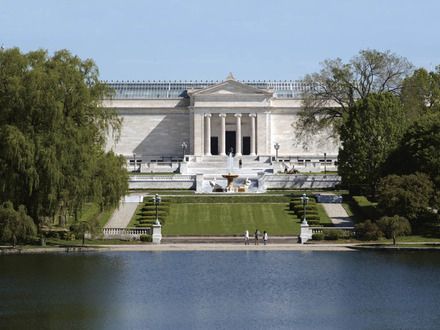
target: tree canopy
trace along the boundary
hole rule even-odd
[[[4,202],[0,207],[0,241],[9,242],[14,246],[18,242],[22,242],[33,237],[36,233],[36,227],[31,217],[27,215],[24,205],[20,205],[16,211],[11,202]]]
[[[403,80],[412,73],[413,65],[406,59],[388,51],[362,50],[346,64],[340,58],[323,61],[321,72],[305,75],[304,82],[308,87],[303,94],[303,109],[298,127],[303,130],[314,130],[331,125],[338,125],[337,120],[360,100],[364,99],[373,93],[380,93],[389,92],[395,94],[400,94]]]
[[[11,200],[15,205],[24,204],[35,221],[64,212],[77,213],[85,201],[95,198],[104,204],[116,203],[127,184],[126,172],[120,160],[116,160],[113,154],[103,155],[107,131],[118,132],[121,122],[114,111],[103,108],[101,104],[103,99],[109,92],[106,86],[99,81],[98,69],[92,60],[82,60],[65,50],[58,51],[51,56],[44,49],[23,54],[15,48],[0,51],[0,173],[0,201]],[[118,180],[119,189],[110,189],[115,194],[111,197],[105,196],[109,191],[101,188],[108,185],[110,180]],[[94,184],[97,179],[103,182],[98,185]]]
[[[381,180],[378,189],[379,202],[378,206],[385,214],[390,216],[399,215],[407,218],[410,220],[415,220],[425,213],[432,204],[434,189],[433,185],[429,177],[422,173],[415,173],[417,174],[401,175],[403,176],[393,175],[386,176]]]
[[[371,94],[363,99],[357,101],[343,116],[343,122],[340,128],[340,134],[341,146],[338,157],[338,171],[342,177],[343,184],[349,187],[352,192],[370,194],[374,194],[381,175],[382,167],[391,152],[396,148],[401,137],[406,127],[404,113],[399,98],[389,93],[384,93],[380,94]]]
[[[402,86],[402,99],[407,115],[411,120],[415,120],[426,114],[440,111],[440,66],[437,66],[435,71],[428,72],[425,68],[418,69],[410,76],[405,79]]]
[[[439,150],[440,142],[440,112],[430,112],[420,117],[409,126],[402,138],[396,151],[391,154],[387,162],[386,173],[403,174],[408,174],[418,172],[422,172],[428,175],[435,185],[437,191],[440,192],[440,154]]]
[[[386,216],[379,219],[377,223],[379,227],[384,234],[386,238],[393,238],[393,245],[396,245],[396,237],[403,236],[411,234],[411,226],[409,222],[406,218],[396,215],[391,217]]]

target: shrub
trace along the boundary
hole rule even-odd
[[[152,236],[148,234],[142,234],[144,235],[140,235],[140,241],[145,242],[151,242],[152,240]]]
[[[141,224],[153,224],[155,223],[155,219],[153,220],[147,219],[149,220],[140,219],[142,220],[138,220],[138,223]]]
[[[311,226],[316,226],[320,225],[320,223],[319,219],[307,219],[307,223]]]
[[[304,208],[302,205],[295,205],[294,208],[295,211],[298,212],[303,212]],[[307,211],[311,211],[316,210],[316,204],[312,205],[307,205],[306,208]]]
[[[321,241],[319,240],[324,240],[324,234],[322,233],[316,233],[312,235],[312,240]]]
[[[154,211],[141,211],[139,214],[142,216],[154,216],[154,217],[156,216],[156,212]],[[158,211],[158,216],[163,216],[168,214],[167,212],[163,211]]]
[[[370,220],[366,220],[366,221],[360,223],[355,226],[356,237],[361,240],[369,241],[374,240],[378,240],[382,235],[382,233],[376,223],[375,223]]]
[[[339,230],[324,230],[323,233],[325,240],[337,240],[345,235]]]

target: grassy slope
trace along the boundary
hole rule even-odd
[[[163,235],[242,235],[246,228],[252,233],[257,227],[262,233],[265,229],[271,235],[295,235],[299,233],[299,220],[289,212],[286,204],[252,204],[248,203],[242,204],[189,204],[175,204],[170,206],[170,213],[163,228]]]
[[[83,208],[79,218],[80,221],[85,221],[89,222],[93,220],[93,219],[97,219],[100,227],[103,227],[109,220],[114,210],[114,208],[110,208],[105,210],[101,213],[99,206],[95,203],[86,203]]]

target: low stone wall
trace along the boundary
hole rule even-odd
[[[130,176],[129,181],[129,189],[195,189],[195,176],[189,175],[181,175],[177,174],[175,175],[134,175]]]
[[[342,181],[339,175],[326,175],[320,174],[314,175],[292,174],[264,174],[259,176],[258,181],[258,191],[261,192],[267,189],[318,189],[333,188]],[[184,175],[176,174],[174,175],[131,175],[129,181],[129,189],[191,189],[202,193],[203,175]],[[195,180],[197,176],[200,180]]]
[[[265,175],[261,177],[259,181],[259,185],[264,185],[264,189],[314,189],[329,188],[333,188],[341,182],[341,177],[337,175],[312,175],[290,174],[277,174],[275,175]]]

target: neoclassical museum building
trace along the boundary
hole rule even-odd
[[[111,99],[104,100],[104,107],[114,108],[123,120],[122,129],[119,141],[109,140],[108,148],[126,157],[129,169],[144,172],[178,172],[187,174],[208,173],[219,167],[224,167],[225,161],[230,153],[237,164],[237,170],[252,172],[265,171],[289,171],[294,168],[299,171],[320,171],[334,167],[339,145],[325,134],[299,138],[295,127],[302,104],[300,97],[303,90],[307,87],[300,81],[237,81],[231,74],[223,81],[191,81],[105,82],[115,91]]]

